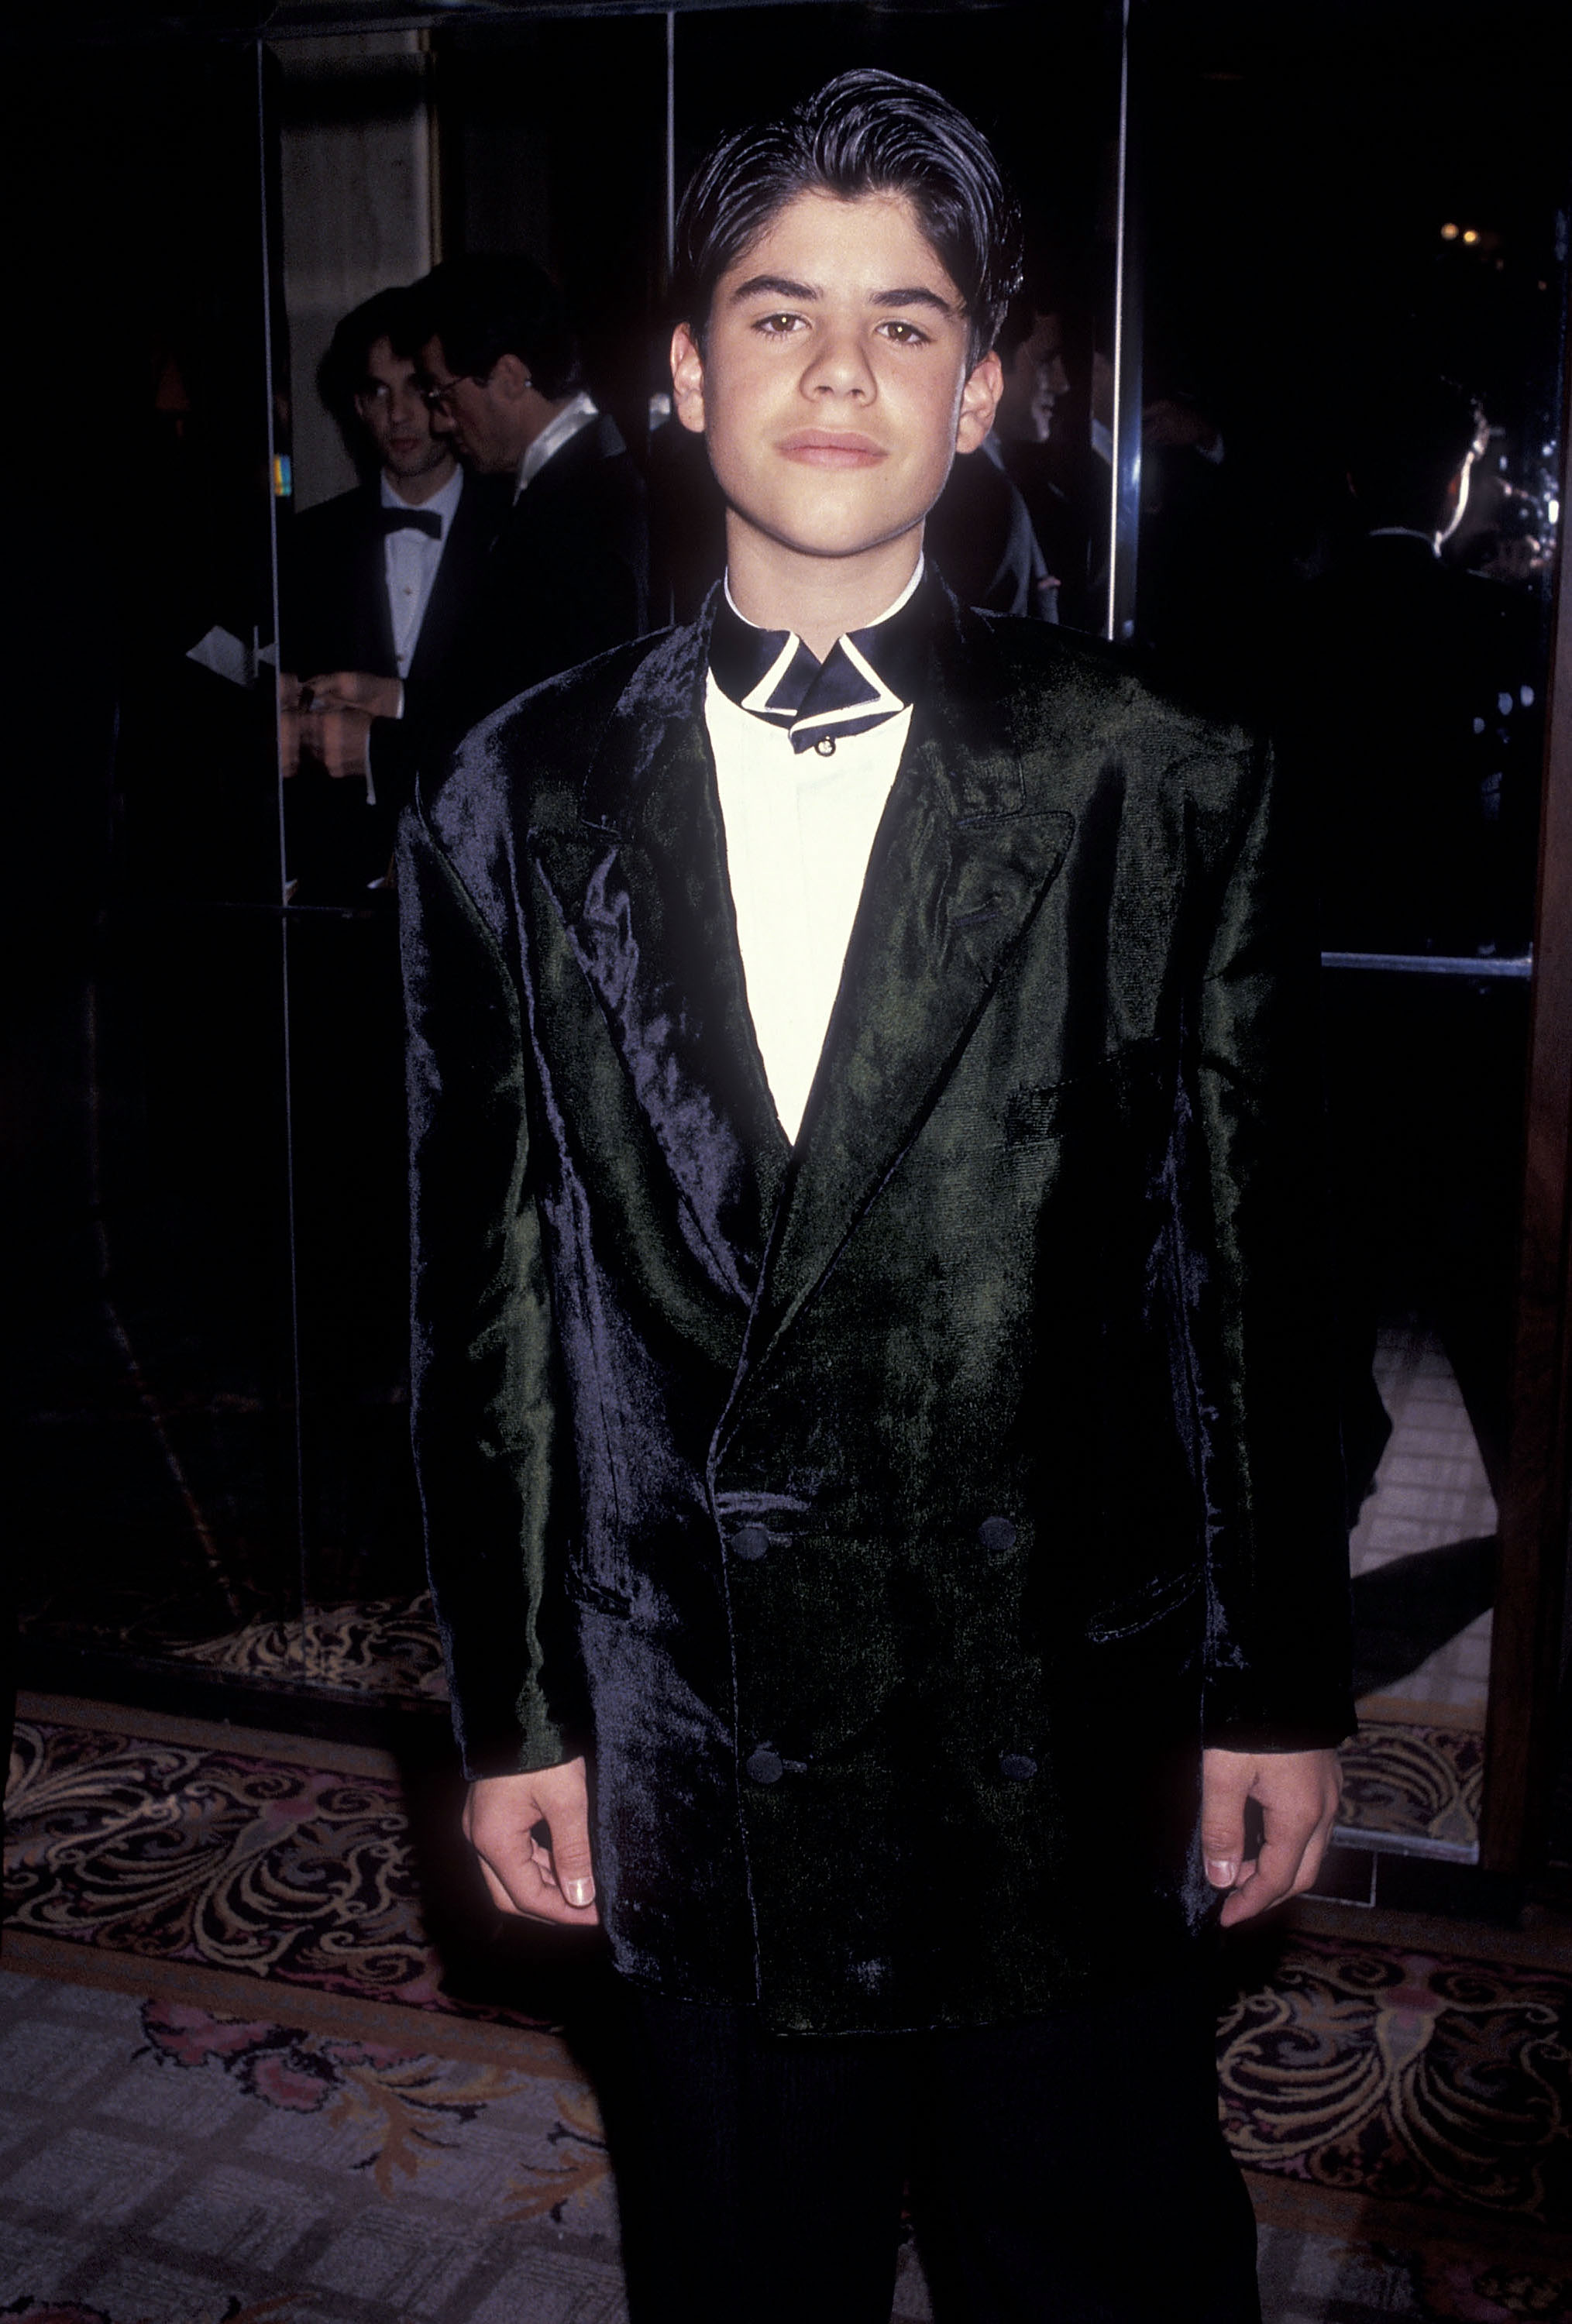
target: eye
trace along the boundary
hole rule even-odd
[[[753,327],[763,336],[777,337],[790,335],[800,326],[802,318],[787,310],[759,318]]]
[[[890,319],[878,326],[883,334],[899,346],[917,346],[929,343],[929,335],[910,321],[898,318]]]

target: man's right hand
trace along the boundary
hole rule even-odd
[[[401,680],[362,672],[338,671],[309,678],[304,683],[313,706],[323,709],[351,708],[363,711],[374,717],[399,718],[402,713],[403,689]]]
[[[502,1912],[569,1926],[598,1926],[588,1830],[586,1761],[581,1757],[532,1773],[481,1779],[471,1784],[463,1816],[464,1833],[476,1851],[491,1898]],[[548,1827],[549,1844],[533,1835],[541,1823]]]

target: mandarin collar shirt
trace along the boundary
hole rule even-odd
[[[822,1051],[874,843],[911,723],[910,687],[883,675],[877,641],[871,637],[912,600],[924,571],[921,558],[909,585],[875,623],[839,641],[821,666],[791,633],[763,632],[737,613],[727,586],[717,628],[725,631],[728,653],[713,647],[704,706],[725,828],[727,865],[749,1008],[764,1071],[783,1130],[795,1142]],[[850,673],[840,692],[855,697],[827,708],[818,678]],[[760,674],[751,685],[742,672],[750,645]],[[911,655],[892,657],[905,672]]]

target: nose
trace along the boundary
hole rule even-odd
[[[445,437],[456,433],[456,422],[453,413],[444,404],[429,408],[430,427],[433,434]]]
[[[391,399],[392,425],[399,433],[423,432],[427,422],[427,410],[422,400],[412,384],[407,383],[393,390]]]
[[[825,326],[817,333],[800,383],[804,394],[826,398],[846,396],[858,401],[871,400],[876,392],[875,381],[860,334],[855,329]]]

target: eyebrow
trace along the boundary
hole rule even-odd
[[[821,299],[824,292],[817,286],[773,274],[761,274],[745,280],[731,295],[730,304],[743,303],[764,294],[809,304]],[[956,312],[951,304],[931,288],[920,284],[876,290],[869,294],[868,304],[885,309],[915,307],[930,309],[948,316]]]

